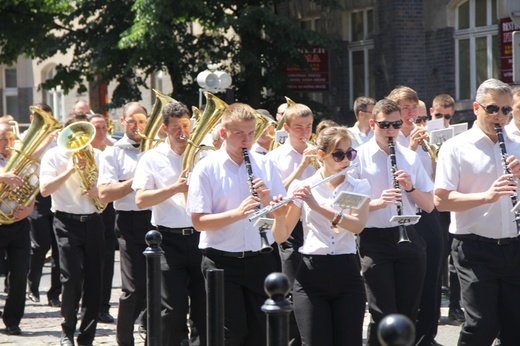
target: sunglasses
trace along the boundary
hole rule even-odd
[[[357,156],[357,152],[355,149],[351,148],[349,148],[346,152],[340,151],[333,152],[331,155],[334,161],[334,162],[338,163],[343,161],[345,158],[345,157],[350,161],[354,160]]]
[[[449,120],[452,118],[452,115],[448,114],[444,114],[444,115],[440,113],[438,113],[434,114],[434,115],[436,119],[439,119],[444,117],[444,119]]]
[[[391,126],[395,129],[399,129],[402,127],[403,123],[402,119],[397,121],[392,122],[386,121],[379,121],[381,122],[375,121],[375,123],[382,129],[387,129]]]
[[[484,106],[481,104],[477,102],[478,105],[484,109],[487,114],[492,115],[497,115],[499,111],[500,110],[501,110],[503,115],[508,116],[510,116],[512,111],[512,107],[508,106],[506,106],[500,107],[496,105],[492,105]]]
[[[427,116],[419,116],[415,119],[415,123],[419,123],[428,121],[429,120],[430,120],[429,116],[425,115]]]

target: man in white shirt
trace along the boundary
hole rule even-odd
[[[202,256],[198,247],[200,234],[194,228],[190,217],[185,210],[185,194],[188,190],[187,179],[188,170],[182,170],[182,160],[188,143],[185,139],[190,137],[190,119],[188,107],[179,102],[167,104],[162,111],[163,120],[162,129],[167,135],[166,141],[154,148],[145,152],[138,162],[132,186],[136,193],[136,202],[138,209],[152,208],[152,223],[162,235],[161,247],[164,252],[162,267],[162,344],[169,346],[178,346],[186,336],[186,317],[188,312],[199,333],[201,344],[206,344],[206,307],[204,279],[200,269]]]
[[[269,205],[272,196],[285,195],[285,190],[274,165],[262,155],[248,151],[252,173],[248,173],[245,162],[244,149],[250,150],[254,140],[256,121],[254,110],[248,105],[237,103],[227,106],[222,116],[221,136],[224,140],[222,148],[205,158],[196,165],[190,178],[190,186],[188,194],[187,210],[191,215],[193,224],[201,233],[199,248],[203,250],[202,269],[203,273],[210,269],[224,269],[225,315],[225,345],[262,346],[266,344],[266,329],[265,314],[260,310],[267,297],[264,288],[264,281],[267,275],[280,269],[280,260],[276,245],[271,253],[261,253],[262,246],[258,229],[247,218],[259,207]],[[285,212],[279,209],[275,214],[273,231],[281,232],[285,227]],[[271,232],[266,232],[267,240],[271,245],[274,241]],[[252,189],[259,197],[252,196]]]
[[[151,209],[140,210],[137,206],[135,200],[135,192],[131,189],[135,170],[140,153],[140,147],[141,137],[139,133],[143,133],[147,123],[147,113],[143,106],[136,102],[130,102],[123,108],[123,115],[120,120],[124,131],[124,136],[111,147],[107,148],[102,154],[99,170],[98,186],[100,198],[103,203],[113,202],[116,213],[116,224],[120,234],[118,239],[121,266],[122,292],[119,301],[119,307],[117,320],[116,339],[118,345],[134,346],[133,334],[135,321],[145,305],[146,291],[146,257],[142,255],[147,246],[145,239],[146,233],[153,228],[150,222],[151,216]]]
[[[512,118],[507,125],[504,126],[504,130],[511,139],[520,140],[520,87],[516,87],[512,90],[513,98],[513,103]]]
[[[61,345],[74,345],[74,335],[76,327],[80,299],[84,300],[81,307],[81,322],[77,339],[78,345],[92,345],[95,335],[101,295],[101,275],[103,266],[104,250],[104,225],[98,210],[93,203],[93,199],[98,197],[98,191],[95,182],[92,188],[84,193],[81,179],[78,170],[82,171],[98,163],[99,150],[93,149],[95,162],[88,162],[84,155],[77,160],[77,169],[72,163],[73,152],[57,146],[48,150],[43,156],[40,171],[40,188],[42,196],[51,196],[52,202],[52,210],[55,214],[54,223],[60,258],[60,267],[62,278],[62,300],[61,313],[63,317]]]
[[[357,121],[353,126],[348,129],[350,134],[352,138],[352,147],[355,148],[365,143],[372,138],[373,132],[370,126],[369,121],[372,116],[372,111],[376,102],[373,98],[362,96],[357,98],[354,102],[353,109]]]
[[[520,144],[503,134],[503,143],[509,155],[502,154],[500,141],[495,128],[504,126],[511,116],[513,100],[510,86],[496,79],[490,79],[483,82],[477,90],[473,110],[476,116],[476,121],[471,129],[445,142],[440,149],[435,186],[435,203],[439,209],[453,212],[449,231],[455,235],[452,245],[452,256],[461,283],[462,301],[466,320],[460,333],[458,345],[491,345],[499,331],[502,345],[520,345],[520,330],[517,325],[520,318],[520,256],[519,223],[515,221],[515,213],[511,212],[512,204],[516,202],[517,182],[513,177],[520,178],[520,162],[514,157],[520,155]]]
[[[374,137],[358,149],[360,177],[368,180],[372,190],[371,200],[369,206],[370,211],[366,227],[359,237],[359,252],[361,259],[362,272],[365,279],[369,309],[372,319],[369,327],[368,346],[380,345],[377,335],[378,325],[382,318],[391,313],[400,313],[415,321],[420,299],[425,271],[425,244],[412,225],[405,226],[411,243],[399,242],[399,227],[389,221],[401,211],[403,215],[416,215],[416,206],[427,212],[433,211],[433,183],[422,166],[416,153],[399,144],[395,140],[403,123],[399,106],[393,101],[384,98],[374,106],[372,118],[370,124],[374,132]],[[394,143],[396,165],[391,164],[392,158],[390,154],[389,137]]]

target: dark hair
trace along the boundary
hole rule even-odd
[[[52,109],[48,104],[41,102],[33,105],[39,108],[48,113],[52,114]]]
[[[386,98],[383,99],[379,101],[378,101],[374,107],[372,114],[372,119],[376,119],[377,115],[380,113],[386,114],[390,114],[397,111],[397,112],[401,113],[401,110],[398,104],[394,101],[390,99]]]
[[[126,117],[126,115],[129,109],[134,106],[139,107],[143,110],[146,117],[148,117],[147,109],[142,105],[138,102],[133,101],[131,102],[126,103],[123,109],[123,117]]]
[[[170,117],[171,118],[181,118],[186,115],[189,117],[190,115],[189,111],[186,105],[180,102],[173,102],[168,104],[164,107],[162,112],[163,122],[166,126],[168,126]]]
[[[353,110],[355,114],[356,118],[358,118],[358,113],[361,111],[367,111],[369,105],[374,105],[376,104],[376,100],[372,98],[364,96],[363,96],[356,98],[355,102],[354,100]]]
[[[326,120],[322,120],[316,127],[316,135],[319,135],[320,133],[320,132],[329,127],[338,126],[340,125],[335,122],[335,121],[328,119],[324,119]]]

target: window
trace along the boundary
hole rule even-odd
[[[364,9],[350,12],[348,21],[350,25],[348,30],[349,54],[350,96],[350,104],[352,105],[356,97],[363,96],[375,97],[374,64],[374,13],[373,9]]]
[[[65,113],[64,96],[63,92],[61,89],[61,85],[57,87],[50,90],[44,90],[44,98],[45,102],[52,108],[53,112],[53,116],[58,120],[63,123],[66,121],[67,114]],[[44,80],[52,79],[55,75],[56,71],[54,67],[51,67],[45,74]]]
[[[496,0],[467,0],[459,5],[456,9],[455,16],[456,20],[455,27],[456,84],[456,100],[466,100],[473,99],[476,93],[476,88],[485,80],[491,78],[500,78],[500,69],[499,65],[500,57],[497,18],[497,7]]]
[[[4,109],[2,110],[4,115],[12,115],[16,120],[19,116],[18,97],[17,76],[17,72],[16,68],[6,68],[4,71],[4,83],[5,87],[4,92]]]

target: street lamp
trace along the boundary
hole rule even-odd
[[[214,71],[207,70],[200,72],[197,76],[197,82],[199,86],[199,109],[202,105],[202,97],[203,91],[220,92],[224,91],[231,86],[232,82],[232,78],[229,74],[224,71]]]

